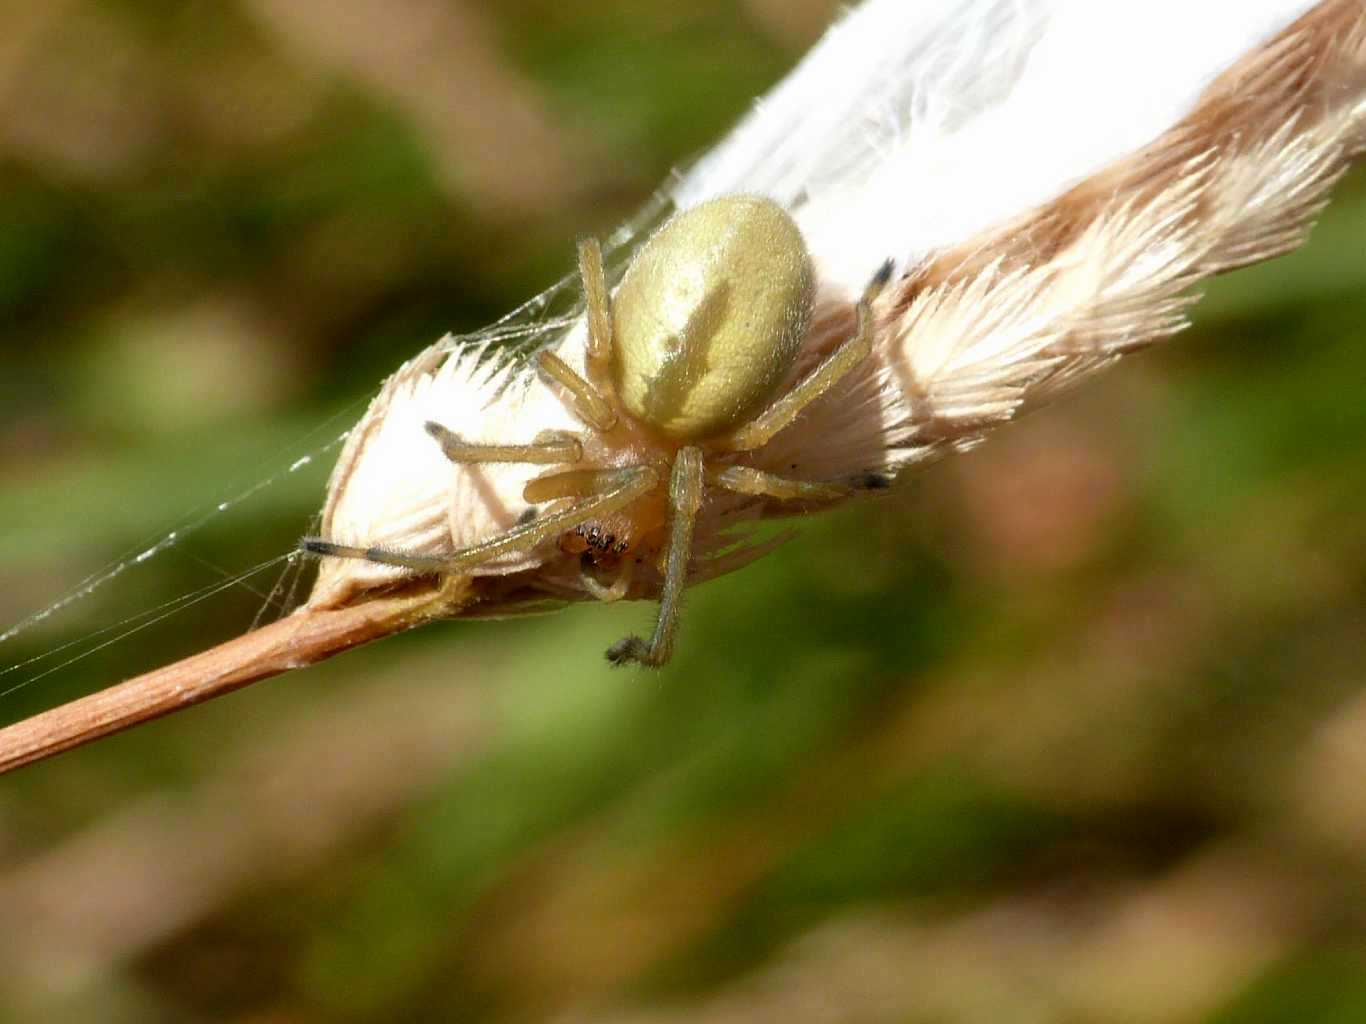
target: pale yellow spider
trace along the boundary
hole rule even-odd
[[[630,635],[606,652],[613,664],[663,665],[672,652],[692,546],[694,524],[710,488],[782,500],[827,501],[876,484],[793,480],[727,461],[729,457],[761,447],[870,354],[872,337],[871,303],[891,274],[890,262],[879,271],[857,303],[857,331],[786,393],[778,396],[807,333],[812,314],[815,275],[800,230],[784,208],[761,196],[733,195],[710,200],[671,218],[639,249],[614,296],[609,295],[598,241],[581,241],[577,258],[587,298],[586,380],[550,351],[538,355],[539,369],[565,389],[577,418],[589,429],[584,436],[550,433],[524,445],[473,445],[432,421],[425,426],[451,461],[460,464],[503,462],[559,467],[525,485],[524,498],[530,504],[569,503],[446,558],[305,539],[301,546],[314,554],[358,558],[440,575],[461,573],[508,552],[528,550],[558,538],[563,552],[581,555],[585,590],[607,601],[625,595],[635,562],[658,556],[664,577],[657,623],[650,641]],[[596,581],[598,570],[616,572],[610,587]]]

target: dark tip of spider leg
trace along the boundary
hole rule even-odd
[[[371,555],[379,549],[373,548],[363,548],[355,546],[338,544],[318,538],[303,538],[299,544],[299,550],[315,555],[374,560]]]
[[[609,647],[605,656],[609,662],[618,667],[634,662],[649,667],[659,667],[650,657],[650,648],[648,643],[640,637],[632,635],[621,640]]]
[[[893,483],[892,478],[885,474],[874,472],[867,472],[856,478],[855,485],[863,490],[882,490],[889,489]]]
[[[889,281],[892,275],[894,267],[894,261],[889,257],[880,267],[869,283],[868,290],[875,292],[880,291]]]
[[[444,448],[449,443],[459,443],[460,439],[452,431],[435,421],[429,421],[424,422],[424,430],[439,444]]]

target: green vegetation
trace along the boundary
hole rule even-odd
[[[1308,248],[1214,283],[1190,333],[1136,358],[892,496],[814,520],[773,556],[691,593],[675,663],[655,676],[608,670],[601,650],[652,620],[650,607],[578,607],[546,619],[428,627],[26,770],[0,784],[0,1020],[167,1021],[1082,1021],[1324,1024],[1366,1020],[1366,326],[1366,178],[1349,177]],[[166,552],[0,647],[3,667],[107,628],[288,551],[316,514],[333,448],[384,374],[442,333],[487,324],[568,269],[575,235],[626,219],[671,167],[717,136],[804,48],[834,5],[811,2],[380,4],[118,2],[0,12],[0,38],[28,41],[0,55],[0,629],[120,559],[278,475]],[[5,723],[243,632],[280,576],[276,567],[0,698]],[[0,676],[0,691],[60,662],[75,649]]]

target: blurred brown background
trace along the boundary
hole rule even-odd
[[[676,662],[657,677],[610,671],[600,651],[651,618],[649,607],[581,607],[545,620],[428,627],[0,780],[0,1021],[1169,1022],[1366,1022],[1366,260],[1366,178],[1348,178],[1308,249],[1214,284],[1191,333],[1118,369],[892,497],[812,522],[779,554],[692,593]],[[630,216],[668,172],[716,137],[815,40],[836,5],[830,1],[462,0],[13,0],[0,14],[0,630],[263,479],[280,479],[94,594],[0,646],[0,668],[55,651],[237,572],[288,551],[318,508],[330,453],[304,472],[284,471],[346,429],[384,374],[442,333],[486,324],[569,269],[574,238]],[[266,572],[0,698],[8,722],[244,631],[279,575]],[[77,647],[0,676],[4,690],[85,649]]]

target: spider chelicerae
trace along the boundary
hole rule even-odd
[[[656,557],[663,577],[657,622],[650,640],[630,635],[607,650],[610,662],[661,666],[671,656],[691,554],[694,525],[711,489],[772,499],[817,502],[834,500],[868,483],[798,481],[735,463],[737,455],[759,449],[869,355],[872,342],[871,303],[891,275],[890,260],[878,271],[857,303],[856,331],[807,375],[781,394],[810,326],[815,292],[813,267],[798,226],[781,206],[761,196],[733,195],[709,200],[671,218],[638,250],[614,296],[609,294],[599,242],[589,238],[579,244],[578,263],[586,295],[586,378],[549,350],[538,355],[538,367],[565,395],[584,433],[546,432],[524,445],[471,444],[434,421],[425,427],[454,464],[519,463],[552,467],[524,486],[524,500],[551,509],[483,542],[446,556],[427,556],[306,538],[300,545],[313,554],[364,559],[437,575],[456,575],[510,552],[526,551],[558,539],[563,552],[580,555],[582,586],[598,599],[613,600],[626,594],[635,564]]]

